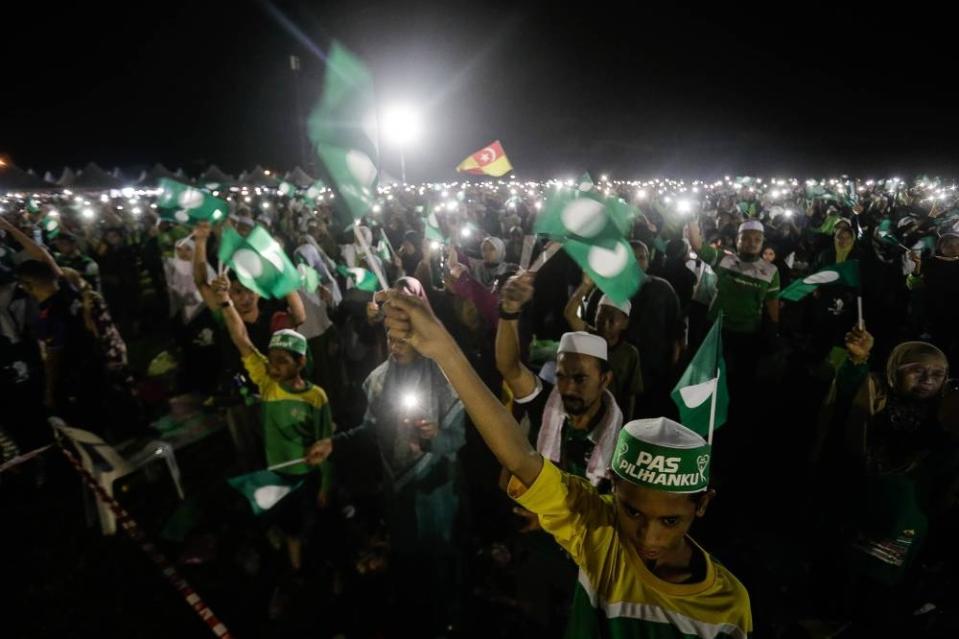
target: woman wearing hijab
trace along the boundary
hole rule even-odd
[[[892,591],[893,586],[903,586],[908,593],[911,587],[903,582],[916,573],[907,570],[940,522],[945,509],[955,507],[959,473],[959,393],[948,377],[948,364],[942,351],[928,342],[910,341],[898,344],[890,354],[881,373],[871,373],[867,365],[874,338],[865,330],[856,328],[846,335],[847,361],[840,366],[822,416],[816,454],[821,464],[816,476],[822,479],[818,509],[826,513],[833,538],[837,529],[846,539],[848,546],[831,544],[835,550],[841,550],[854,583],[849,591],[858,593],[863,614],[875,618],[875,608],[890,612],[902,606],[901,598]]]
[[[437,365],[432,360],[421,357],[407,342],[388,339],[390,356],[368,376],[363,385],[368,407],[360,427],[333,435],[335,454],[356,455],[359,442],[372,443],[377,450],[382,472],[384,503],[391,547],[391,574],[394,580],[398,614],[409,617],[401,619],[401,627],[415,628],[419,631],[438,630],[448,622],[454,603],[460,558],[457,552],[456,524],[460,518],[462,487],[460,473],[459,452],[465,442],[464,412],[462,403]],[[426,292],[417,280],[403,277],[395,289],[426,300]]]
[[[471,271],[474,278],[486,288],[492,287],[498,277],[502,276],[506,271],[507,266],[505,262],[506,250],[506,243],[501,239],[494,236],[487,236],[481,243],[482,260],[470,259]]]
[[[175,243],[173,256],[163,258],[171,321],[176,339],[184,359],[179,371],[181,388],[208,394],[213,393],[219,376],[217,372],[220,366],[216,340],[216,325],[193,278],[195,242],[188,237]],[[211,266],[206,264],[207,278],[212,279],[216,276]]]
[[[809,353],[810,361],[822,363],[829,355],[831,349],[839,350],[848,327],[856,321],[857,291],[840,283],[821,285],[810,298],[807,306],[809,329],[812,335],[812,347]],[[819,254],[810,272],[816,272],[828,266],[843,263],[850,260],[859,259],[860,253],[856,245],[853,227],[849,220],[843,218],[836,222],[833,233],[833,245]],[[832,375],[832,369],[828,368],[828,374]]]

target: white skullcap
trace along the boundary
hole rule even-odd
[[[764,233],[764,227],[762,223],[757,220],[751,219],[742,223],[738,228],[738,234],[748,230],[752,230],[759,231]]]
[[[602,337],[581,331],[564,333],[561,338],[557,353],[574,353],[588,355],[604,360],[608,360],[607,351],[607,341]]]
[[[628,300],[618,304],[611,300],[608,296],[604,294],[599,301],[599,306],[609,306],[618,309],[629,317],[631,310],[631,302]]]
[[[650,418],[634,420],[626,423],[623,427],[634,439],[664,447],[678,449],[689,449],[702,447],[707,443],[704,438],[690,429],[675,421],[665,417]]]
[[[256,224],[255,220],[250,216],[236,216],[236,223],[251,226],[255,226]]]

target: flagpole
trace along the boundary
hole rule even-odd
[[[354,231],[354,235],[366,256],[371,269],[377,278],[383,291],[387,291],[390,287],[387,283],[385,278],[379,267],[378,263],[374,259],[370,248],[359,229],[359,224],[354,223],[353,227]]]
[[[303,463],[307,460],[304,456],[303,458],[294,459],[289,461],[273,465],[268,467],[267,470],[272,471],[283,468]]]
[[[717,403],[717,398],[719,386],[719,379],[721,372],[717,365],[715,383],[712,392],[709,423],[707,443],[711,446],[713,441],[713,436]]]
[[[861,295],[857,296],[858,318],[858,327],[860,331],[864,331],[864,322],[862,306],[862,299]]]

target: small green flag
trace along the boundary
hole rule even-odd
[[[704,437],[708,437],[713,394],[716,398],[714,431],[723,425],[727,418],[729,398],[726,380],[726,369],[723,356],[721,332],[722,322],[722,312],[720,314],[672,392],[671,397],[679,410],[680,421],[683,425]]]
[[[348,279],[352,279],[354,283],[354,287],[360,290],[368,292],[375,292],[381,288],[375,275],[369,270],[359,267],[347,267],[343,265],[338,265],[336,270]]]
[[[40,210],[40,206],[38,201],[33,198],[29,198],[26,204],[26,208],[29,213],[35,213]]]
[[[303,477],[297,476],[282,475],[276,472],[267,470],[262,470],[228,479],[228,483],[248,500],[255,515],[260,515],[269,510],[290,493],[299,487],[303,482]]]
[[[296,188],[293,184],[284,181],[279,184],[278,189],[279,194],[283,196],[290,196],[295,192]]]
[[[431,203],[427,207],[428,214],[424,218],[424,236],[426,240],[441,242],[445,242],[447,238],[440,226],[435,210]]]
[[[315,205],[316,199],[317,201],[326,188],[325,184],[321,181],[317,181],[307,189],[304,195],[304,200],[312,206]]]
[[[246,287],[264,297],[281,298],[300,287],[301,283],[300,274],[290,261],[280,246],[262,226],[256,226],[245,239],[231,227],[227,226],[223,231],[218,256],[221,262],[229,265],[235,272],[240,282]]]
[[[848,260],[841,263],[830,265],[802,279],[797,279],[779,293],[779,298],[791,301],[799,301],[823,284],[839,283],[852,288],[859,288],[860,284],[858,260]]]
[[[551,195],[542,214],[537,217],[534,231],[538,234],[543,234],[563,243],[563,248],[593,280],[599,288],[618,304],[629,300],[639,288],[644,276],[635,258],[632,248],[626,240],[620,226],[621,220],[629,217],[628,206],[621,199],[603,198],[594,193],[568,189],[563,189]]]
[[[161,209],[161,219],[172,221],[183,224],[204,221],[215,223],[222,221],[227,215],[229,211],[228,203],[201,190],[166,178],[160,178],[159,185],[162,190],[156,202],[158,209]]]
[[[333,225],[336,231],[343,231],[368,212],[375,202],[378,173],[377,129],[373,93],[372,76],[362,63],[338,42],[334,42],[327,60],[322,99],[309,117],[308,126],[309,137],[320,159],[320,165],[335,193]]]
[[[42,229],[50,240],[54,239],[60,234],[60,216],[48,214],[41,222]]]
[[[310,292],[315,292],[321,282],[320,274],[314,269],[305,263],[299,263],[296,268],[300,275],[300,288],[304,289]]]

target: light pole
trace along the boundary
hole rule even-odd
[[[403,183],[407,182],[405,160],[405,153],[406,147],[420,136],[421,130],[420,114],[408,104],[394,104],[385,110],[382,122],[385,137],[389,142],[397,147],[400,156],[401,176]]]

